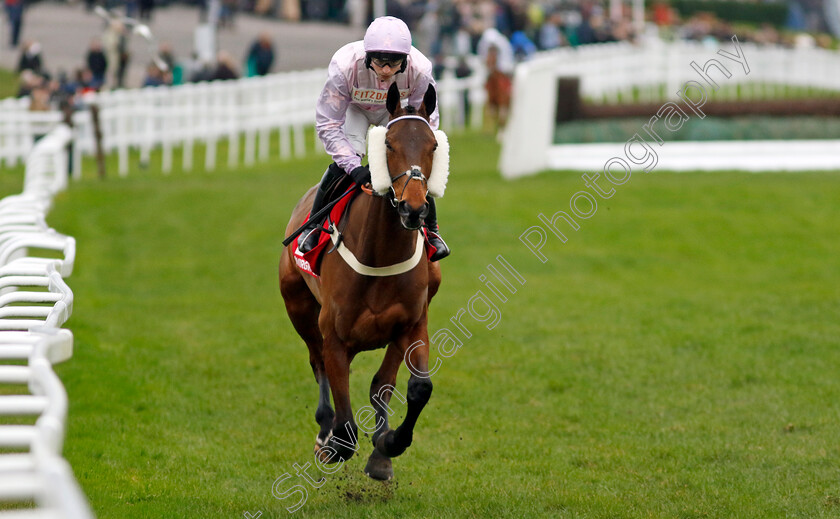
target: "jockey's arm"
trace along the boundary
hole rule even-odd
[[[348,172],[361,165],[361,160],[356,154],[350,142],[344,132],[344,125],[347,109],[350,103],[350,96],[346,80],[333,62],[329,68],[329,76],[319,97],[316,107],[316,131],[326,150],[340,168]]]

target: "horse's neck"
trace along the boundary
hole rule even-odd
[[[349,216],[347,227],[344,231],[345,243],[359,261],[368,266],[387,266],[404,261],[414,252],[416,246],[417,232],[411,232],[401,226],[398,215],[385,198],[363,195],[353,202]]]

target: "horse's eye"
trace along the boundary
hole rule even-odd
[[[438,147],[437,141],[434,145],[433,150],[436,150]]]
[[[385,144],[387,149],[391,151],[393,151],[393,149],[389,141],[387,140],[386,139]]]

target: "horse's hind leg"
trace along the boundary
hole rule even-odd
[[[375,411],[376,429],[372,437],[374,447],[380,435],[388,431],[388,416],[393,413],[388,404],[395,389],[396,377],[402,359],[400,351],[391,343],[387,349],[384,359],[378,371],[373,378],[370,389],[370,402]],[[390,480],[393,476],[393,470],[390,458],[381,453],[378,449],[374,448],[370,456],[364,471],[369,477],[378,480]],[[405,399],[397,392],[399,399],[406,403]]]
[[[330,387],[322,355],[323,339],[318,326],[318,318],[320,311],[320,306],[299,274],[295,272],[291,272],[281,278],[280,286],[288,314],[295,329],[307,345],[310,356],[310,364],[319,387],[319,399],[315,417],[320,429],[317,435],[315,450],[318,451],[326,442],[333,424],[334,412],[330,404]]]

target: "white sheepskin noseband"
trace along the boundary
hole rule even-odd
[[[385,138],[387,131],[386,127],[376,126],[369,129],[368,137],[368,162],[371,175],[371,183],[373,190],[380,194],[386,194],[391,186],[391,177],[388,170],[386,154]],[[434,153],[431,171],[427,180],[427,185],[430,195],[436,198],[443,197],[447,184],[449,172],[449,147],[447,135],[441,130],[435,130],[434,134],[437,142],[437,147]]]

